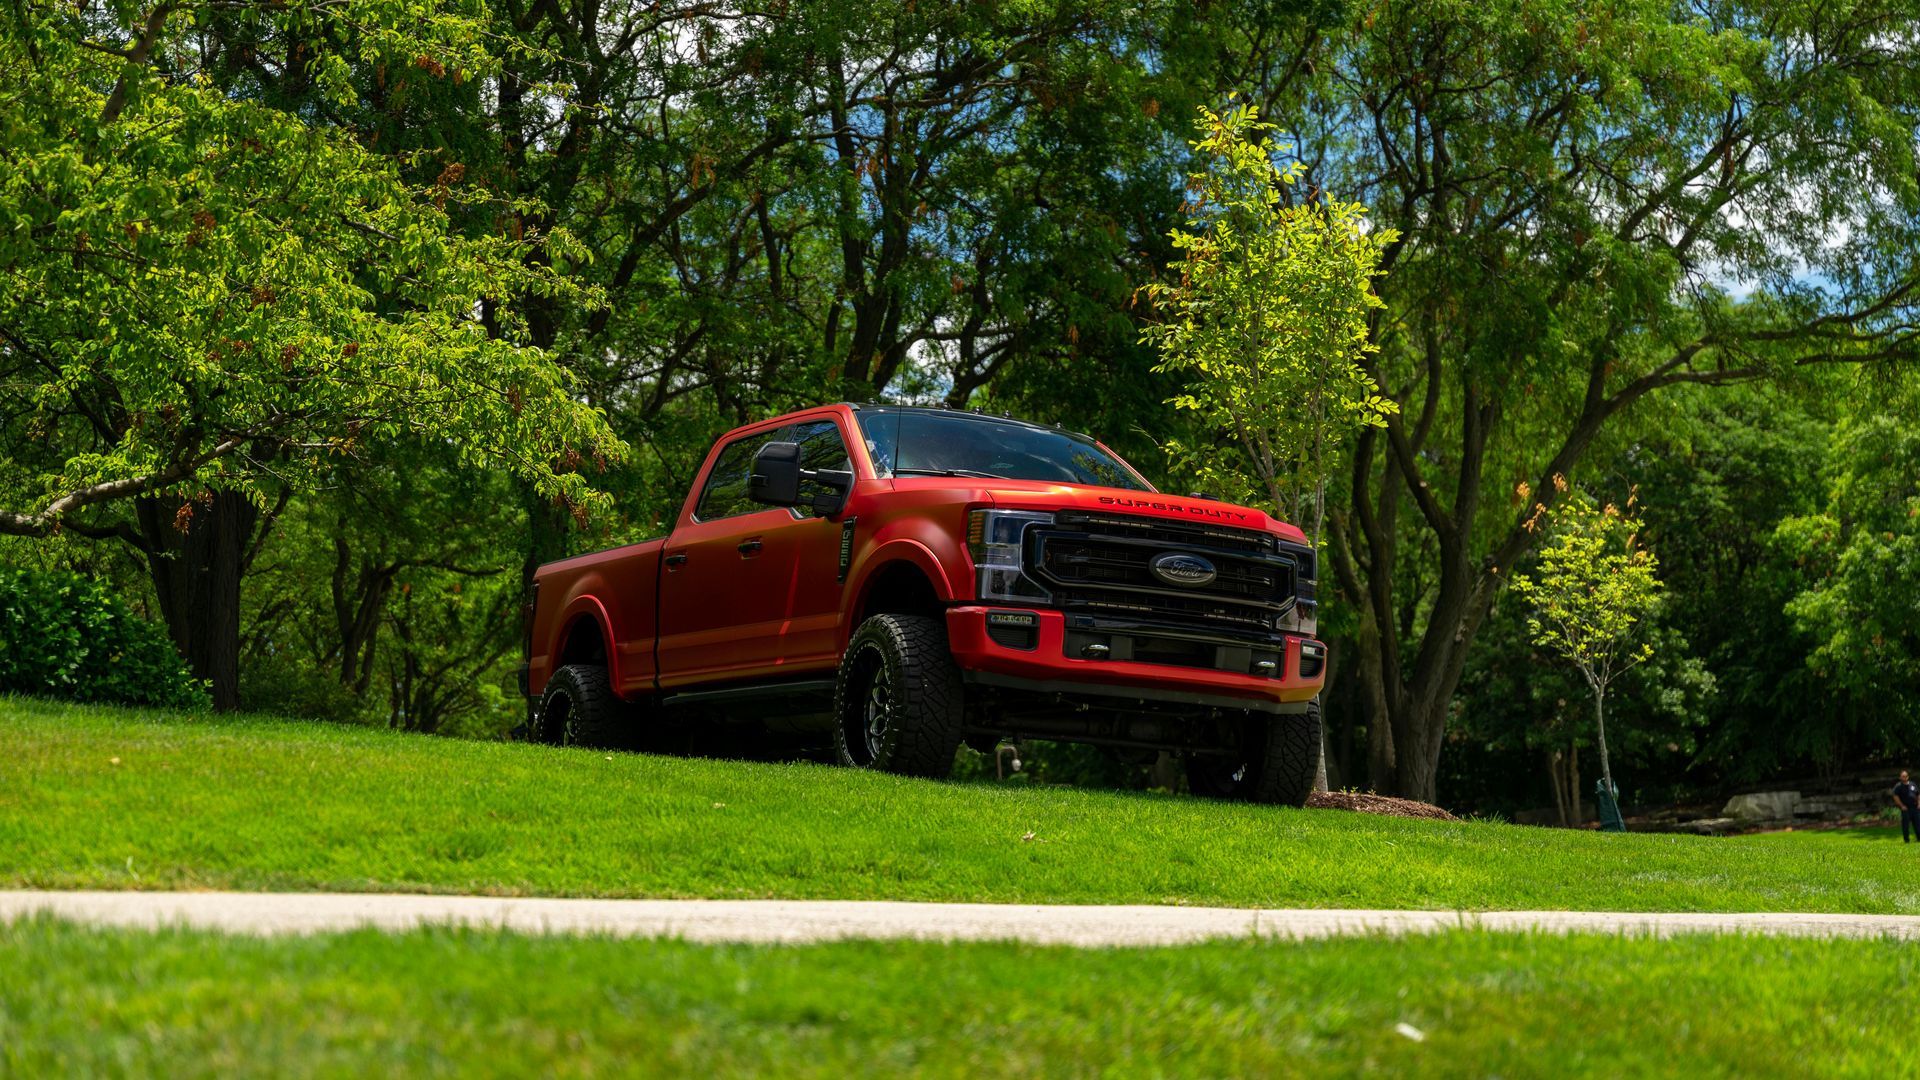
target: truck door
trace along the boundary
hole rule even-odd
[[[783,436],[790,428],[772,428],[737,438],[722,449],[706,480],[690,522],[682,522],[669,537],[663,552],[659,596],[659,674],[662,687],[764,675],[776,669],[795,559],[796,527],[819,523],[796,519],[794,510],[752,502],[747,493],[753,459],[762,446]]]
[[[837,667],[844,605],[838,563],[844,521],[831,520],[815,515],[803,505],[801,512],[807,516],[793,525],[794,553],[779,660],[782,665],[799,671]],[[826,418],[798,422],[780,436],[800,445],[803,470],[846,470],[852,467],[845,436],[835,419]],[[804,501],[828,493],[826,487],[804,480],[799,491]]]

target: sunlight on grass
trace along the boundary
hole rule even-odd
[[[1,927],[0,1074],[597,1076],[1138,1075],[1689,1076],[1881,1075],[1911,1048],[1905,990],[1920,974],[1920,953],[1876,942],[1694,937],[1667,941],[1455,932],[1434,937],[1082,951],[991,944],[849,943],[800,947],[715,946],[444,930],[263,940],[182,932],[98,932],[33,919]]]
[[[1578,832],[1474,822],[1433,822],[1219,803],[1149,794],[931,783],[814,765],[688,760],[401,735],[375,730],[243,717],[198,718],[12,700],[0,705],[0,883],[13,887],[431,891],[527,895],[844,898],[1262,906],[1920,912],[1911,850],[1824,833],[1730,839]]]

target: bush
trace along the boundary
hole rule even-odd
[[[343,686],[332,672],[308,663],[303,664],[288,654],[270,652],[248,658],[241,669],[237,702],[244,711],[301,719],[358,724],[376,723],[379,719],[369,705],[349,687]]]
[[[0,570],[0,692],[60,698],[74,701],[198,709],[210,704],[206,687],[192,678],[162,630],[135,614],[99,581],[73,573]]]

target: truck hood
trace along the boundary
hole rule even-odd
[[[1214,524],[1265,531],[1295,543],[1306,543],[1302,531],[1255,508],[1209,499],[1178,496],[1134,490],[1039,481],[995,480],[980,482],[980,488],[996,508],[1049,511],[1073,509]]]

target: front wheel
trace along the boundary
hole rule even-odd
[[[943,622],[930,617],[883,614],[868,619],[852,635],[836,681],[834,739],[836,755],[842,764],[941,780],[950,775],[954,757],[964,735],[961,677],[950,653]]]
[[[1320,705],[1316,698],[1305,713],[1274,715],[1253,713],[1231,724],[1231,744],[1226,755],[1198,755],[1188,758],[1189,788],[1194,794],[1207,797],[1303,807],[1313,790],[1322,747]]]

